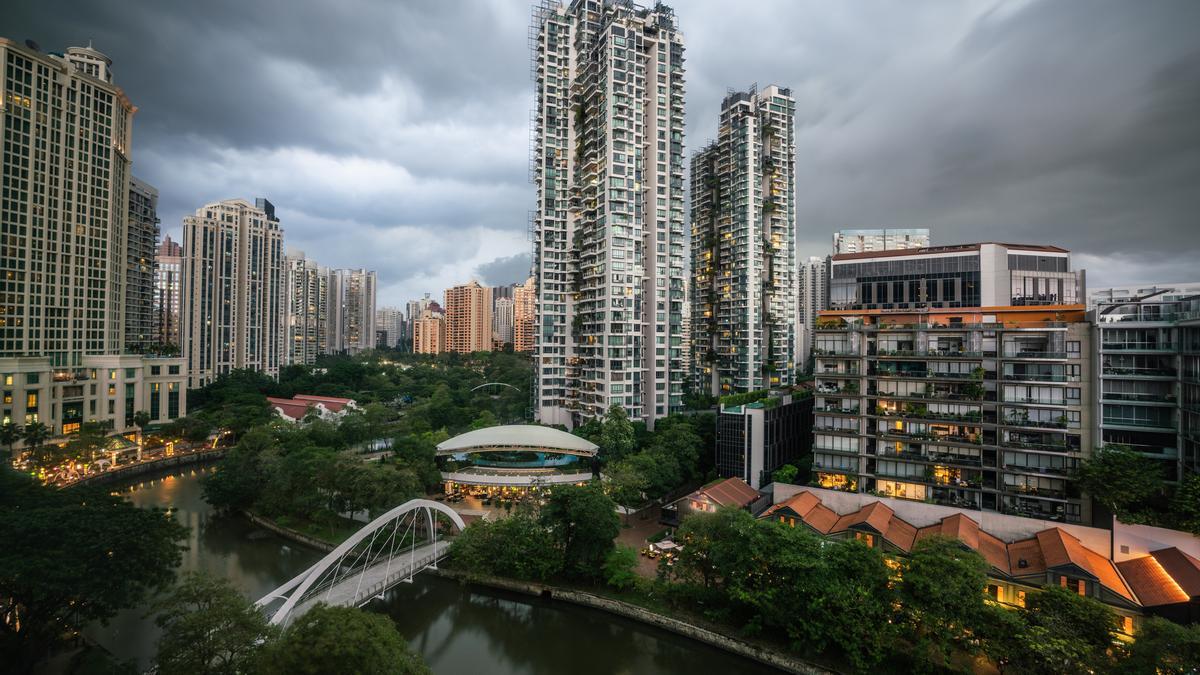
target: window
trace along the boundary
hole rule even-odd
[[[1081,350],[1081,341],[1066,341],[1066,352],[1074,358],[1078,358]]]
[[[27,393],[26,408],[29,409],[33,409],[37,408],[38,404],[38,393]]]
[[[38,384],[40,379],[40,373],[33,372],[35,373],[26,373],[26,384]]]
[[[161,366],[154,365],[150,367],[150,375],[160,375],[161,371]]]

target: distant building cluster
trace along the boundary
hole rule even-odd
[[[474,280],[445,290],[441,304],[426,294],[423,298],[407,302],[406,314],[395,308],[380,309],[380,322],[386,314],[400,337],[389,345],[403,349],[408,345],[413,353],[434,354],[449,352],[462,353],[509,350],[527,353],[533,349],[534,300],[535,294],[532,277],[524,283],[493,287],[483,286]]]

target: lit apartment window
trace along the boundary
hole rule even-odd
[[[111,369],[109,370],[108,379],[111,380],[116,380],[117,378],[117,370],[115,369]]]
[[[38,404],[38,393],[27,393],[26,408],[29,409],[33,409],[37,408]]]
[[[12,386],[13,382],[13,375],[7,373],[4,377],[4,386]]]
[[[3,396],[3,404],[11,404],[13,399],[12,391],[4,391]]]

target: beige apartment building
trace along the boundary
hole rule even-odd
[[[271,202],[260,198],[254,205],[240,198],[211,203],[183,219],[184,272],[183,353],[188,360],[191,387],[200,387],[233,370],[247,368],[277,377],[282,355],[284,312],[282,307],[283,257],[282,243],[283,233]]]
[[[375,347],[376,307],[376,272],[363,269],[335,269],[329,273],[329,352],[355,354]]]
[[[446,327],[444,315],[437,303],[432,302],[421,313],[419,318],[413,321],[413,352],[420,354],[430,354],[435,355],[446,351]]]
[[[534,277],[529,277],[524,284],[515,287],[513,293],[513,339],[514,351],[524,353],[532,353],[534,345],[536,289]]]
[[[465,353],[492,350],[492,331],[493,325],[492,304],[492,289],[481,285],[474,280],[466,284],[453,287],[445,291],[445,332],[446,336],[445,351]]]

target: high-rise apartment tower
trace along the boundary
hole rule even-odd
[[[534,353],[537,417],[542,423],[573,425],[604,415],[611,405],[623,406],[631,418],[648,422],[682,407],[683,373],[681,333],[686,243],[683,182],[684,88],[683,45],[673,10],[660,3],[646,9],[625,1],[573,0],[566,6],[546,1],[536,5],[530,34],[536,87],[531,170],[539,202],[531,224],[537,292]]]
[[[795,102],[788,89],[773,86],[728,94],[722,102],[718,137],[692,159],[692,346],[699,387],[715,395],[753,391],[793,383],[795,363],[795,161],[794,128]]]

